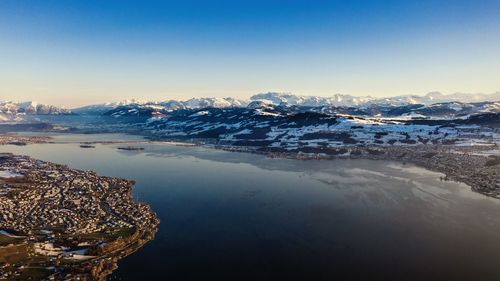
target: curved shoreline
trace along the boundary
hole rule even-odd
[[[0,228],[13,231],[25,238],[5,240],[0,245],[2,274],[0,278],[7,278],[18,275],[29,278],[36,273],[38,277],[71,280],[104,280],[117,266],[118,260],[136,251],[153,238],[160,220],[147,204],[135,202],[132,198],[131,193],[134,181],[115,178],[98,176],[95,172],[72,169],[66,166],[33,159],[29,157],[10,154],[0,154],[0,169],[11,173],[16,176],[0,178],[2,195],[0,199]]]

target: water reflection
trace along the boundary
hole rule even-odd
[[[258,155],[226,152],[196,147],[180,147],[156,144],[141,144],[145,151],[118,151],[115,145],[97,145],[95,149],[82,149],[76,144],[53,144],[22,147],[5,146],[0,149],[62,163],[81,169],[93,169],[104,175],[125,177],[136,180],[135,197],[152,205],[162,221],[154,241],[132,255],[120,261],[119,267],[112,277],[121,280],[154,280],[160,278],[178,280],[316,280],[381,278],[396,280],[496,280],[500,273],[496,261],[500,259],[500,205],[498,201],[473,192],[463,184],[440,181],[440,174],[409,165],[393,162],[358,160],[326,161],[300,161],[285,159],[271,159]]]

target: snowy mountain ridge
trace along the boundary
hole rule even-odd
[[[280,104],[295,105],[312,107],[329,106],[349,106],[353,107],[371,105],[375,104],[380,105],[396,105],[419,104],[429,105],[434,103],[453,102],[455,101],[467,103],[489,101],[491,102],[500,101],[500,92],[489,94],[474,94],[458,93],[446,95],[439,92],[431,92],[423,96],[417,95],[406,95],[382,98],[377,98],[369,96],[360,97],[348,95],[336,94],[330,97],[308,96],[297,95],[286,93],[269,92],[255,95],[249,99],[255,101],[261,100],[270,102],[277,105]]]
[[[91,105],[73,109],[71,110],[78,114],[101,114],[110,110],[125,106],[135,106],[155,108],[161,107],[165,111],[171,111],[181,109],[192,109],[212,107],[214,108],[245,107],[256,101],[262,102],[275,105],[290,106],[313,107],[361,107],[377,105],[385,105],[398,106],[416,104],[429,105],[437,103],[454,102],[460,102],[467,103],[489,101],[491,102],[500,101],[500,92],[489,94],[472,94],[458,93],[446,95],[438,92],[432,92],[422,96],[416,95],[407,95],[383,98],[377,98],[369,96],[365,96],[361,97],[349,95],[337,94],[329,97],[297,95],[289,93],[268,92],[254,95],[247,99],[238,99],[229,97],[223,98],[193,98],[183,101],[176,100],[156,101],[146,101],[138,99],[132,99],[119,102]]]
[[[15,122],[22,121],[26,115],[69,115],[73,114],[71,110],[51,105],[41,104],[33,101],[23,102],[4,101],[0,101],[0,122]]]
[[[348,95],[338,94],[328,97],[296,95],[289,93],[268,92],[252,95],[248,100],[232,98],[193,98],[183,101],[176,100],[156,101],[150,101],[139,99],[129,99],[118,102],[114,102],[92,105],[71,109],[66,109],[51,105],[39,104],[35,102],[22,102],[0,101],[0,114],[4,119],[19,115],[63,115],[68,114],[91,115],[102,115],[112,111],[128,110],[136,108],[137,112],[141,111],[148,112],[156,112],[156,114],[163,114],[177,110],[182,110],[206,108],[225,108],[238,107],[243,108],[248,106],[252,107],[258,104],[266,104],[270,106],[316,108],[322,111],[352,114],[353,108],[364,115],[378,114],[376,108],[392,108],[416,105],[420,105],[429,107],[434,104],[438,104],[442,107],[451,106],[464,109],[466,103],[479,103],[489,101],[482,110],[486,112],[498,112],[500,97],[500,92],[489,94],[472,94],[458,93],[446,95],[438,92],[432,92],[422,96],[416,95],[407,95],[384,98],[376,98],[369,96],[360,97]]]
[[[500,123],[500,113],[483,113],[451,119],[423,119],[415,112],[411,112],[408,117],[414,116],[418,118],[380,118],[355,116],[347,114],[312,112],[313,111],[295,112],[290,112],[289,108],[261,103],[256,103],[246,108],[206,108],[202,109],[177,111],[161,118],[153,117],[142,123],[132,123],[157,139],[183,139],[190,140],[195,139],[240,147],[245,146],[259,147],[265,150],[282,151],[314,151],[329,150],[345,146],[368,145],[404,145],[465,143],[469,140],[467,136],[473,136],[481,142],[494,142],[500,140],[500,136],[496,129]]]

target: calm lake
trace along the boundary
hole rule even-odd
[[[92,149],[80,148],[78,142],[96,140],[136,140],[140,137],[117,135],[70,135],[54,137],[62,143],[19,146],[0,146],[0,152],[11,152],[57,163],[67,164],[73,168],[96,171],[101,175],[121,177],[137,181],[133,194],[136,200],[149,203],[162,220],[156,238],[137,252],[123,259],[109,280],[361,280],[381,278],[392,280],[500,280],[500,201],[473,192],[463,184],[440,181],[440,174],[402,163],[362,160],[310,161],[271,159],[258,155],[227,152],[198,147],[182,147],[164,144],[141,144],[142,151],[117,150],[118,144],[98,145]]]

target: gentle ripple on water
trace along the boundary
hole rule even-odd
[[[257,155],[212,150],[198,147],[181,147],[157,144],[144,144],[145,151],[118,151],[115,145],[97,145],[95,149],[81,149],[77,142],[92,140],[88,135],[74,135],[60,138],[74,143],[46,144],[29,145],[25,147],[3,146],[0,151],[22,154],[49,161],[66,164],[74,168],[96,171],[102,175],[123,177],[136,180],[135,198],[149,203],[160,217],[161,223],[156,238],[139,251],[121,261],[118,270],[112,275],[112,280],[156,280],[160,278],[178,280],[328,280],[342,276],[362,280],[366,278],[449,280],[498,280],[500,272],[497,262],[500,258],[500,202],[473,192],[463,184],[439,181],[440,174],[413,166],[392,162],[363,160],[307,161],[272,159]],[[124,136],[113,135],[97,136],[93,138],[119,140]]]

